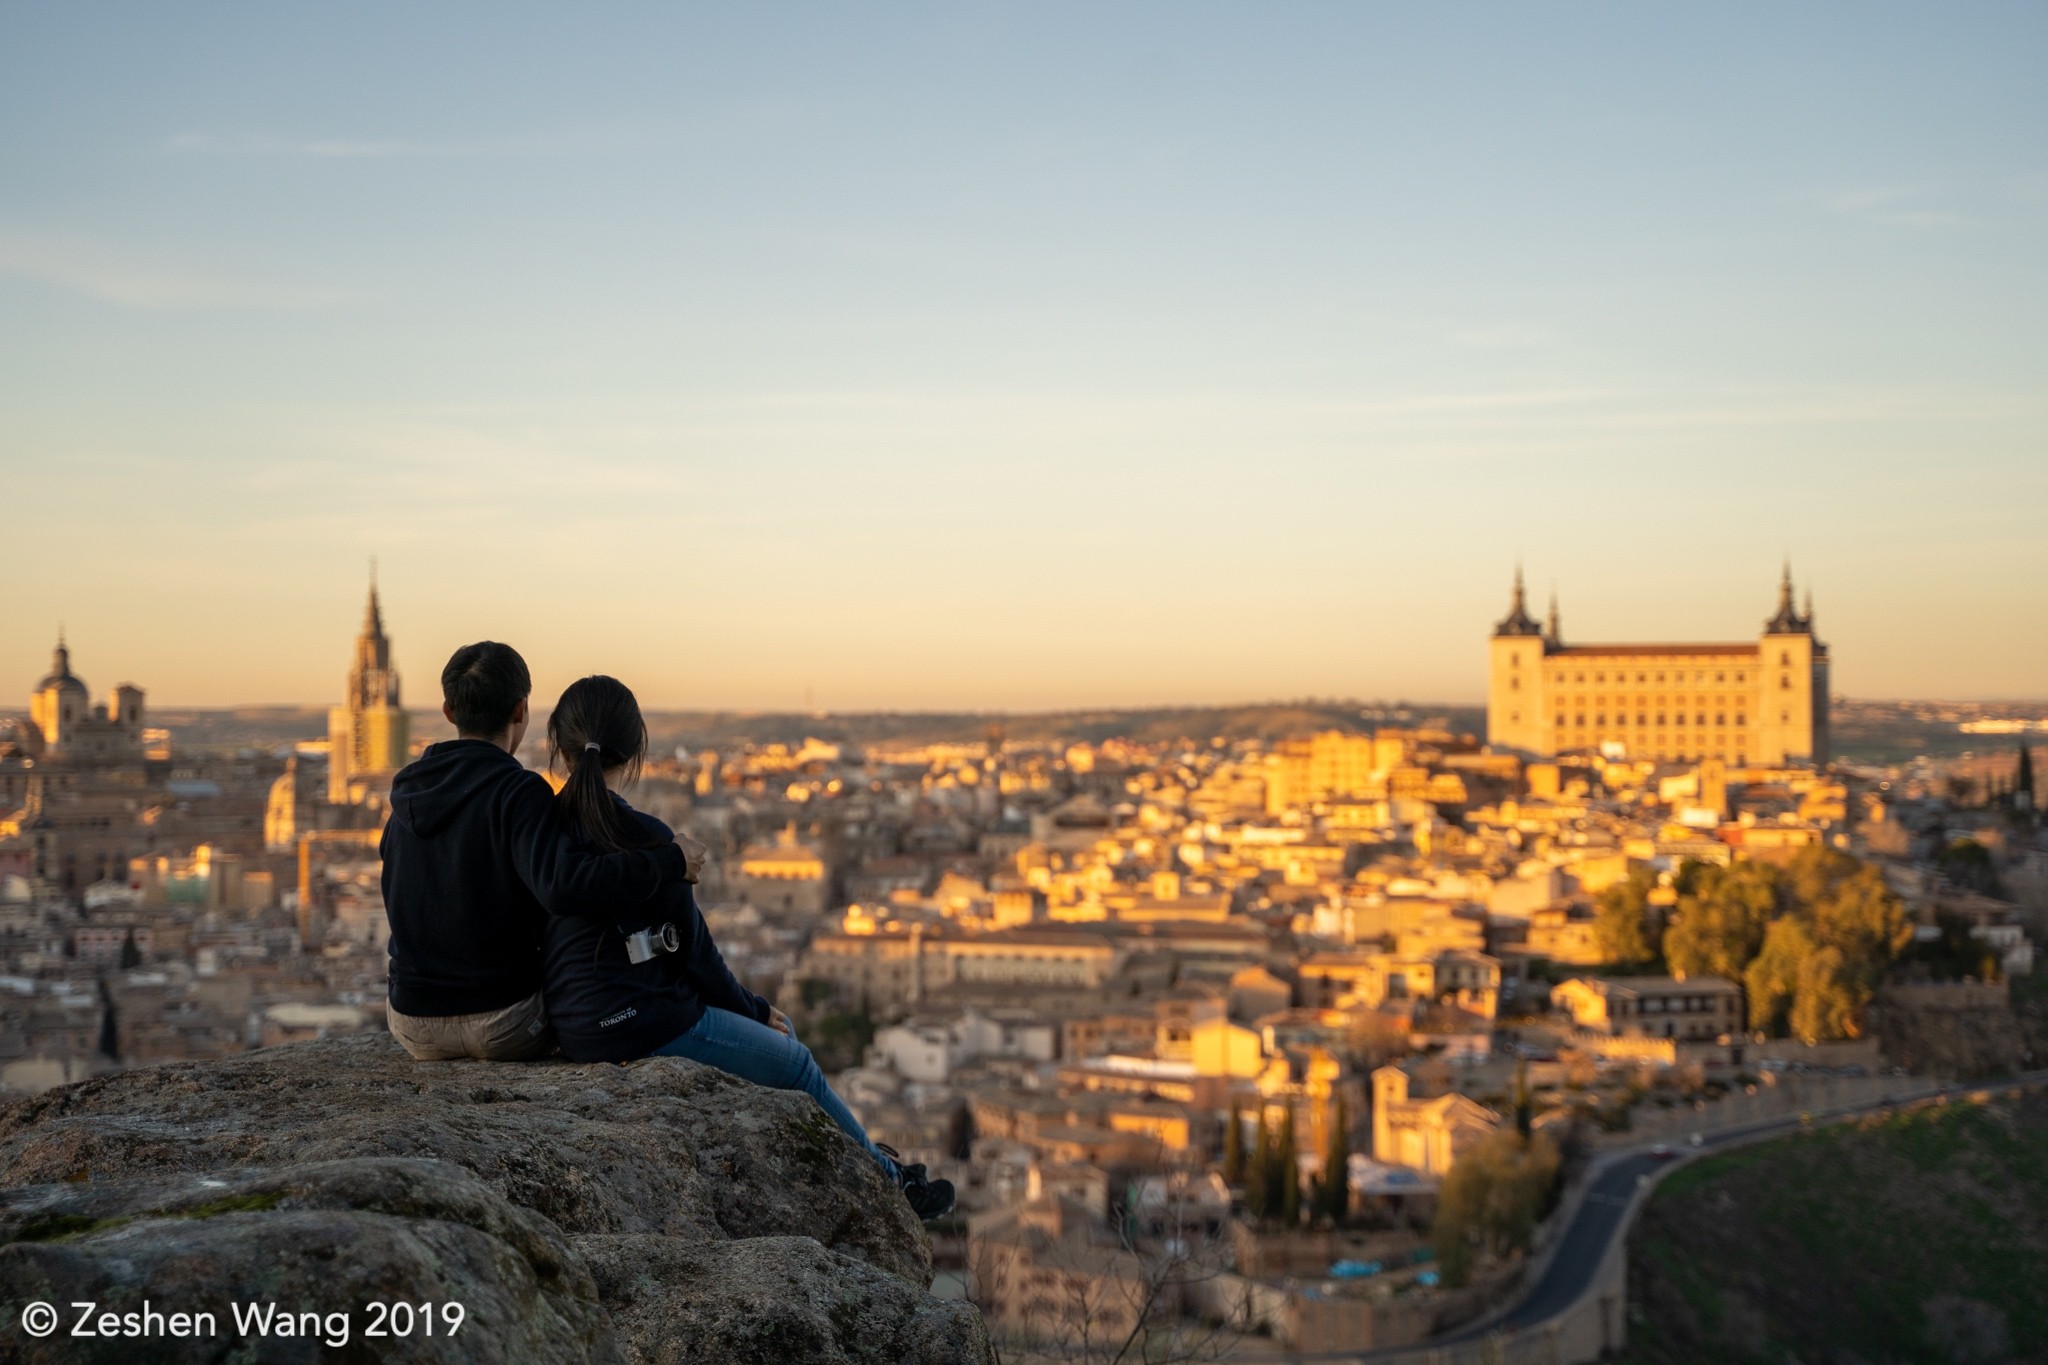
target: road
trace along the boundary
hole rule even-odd
[[[1412,1345],[1359,1352],[1293,1353],[1281,1358],[1291,1361],[1315,1360],[1369,1362],[1413,1358],[1418,1351],[1480,1340],[1502,1331],[1517,1331],[1540,1325],[1569,1309],[1591,1285],[1612,1242],[1627,1231],[1625,1222],[1639,1181],[1689,1153],[1713,1150],[1796,1131],[1807,1124],[1796,1114],[1705,1134],[1699,1148],[1685,1146],[1662,1158],[1649,1149],[1621,1154],[1603,1169],[1582,1200],[1540,1279],[1505,1316]],[[2048,1083],[2048,1069],[2001,1082],[1978,1085],[1949,1085],[1933,1091],[1812,1112],[1810,1123],[1831,1122],[1944,1097],[1981,1093],[2004,1094]]]
[[[1479,1327],[1432,1339],[1429,1345],[1445,1345],[1482,1338],[1500,1330],[1519,1330],[1543,1323],[1571,1306],[1589,1288],[1612,1241],[1627,1231],[1624,1224],[1638,1180],[1672,1161],[1645,1151],[1623,1155],[1601,1173],[1582,1201],[1540,1280],[1506,1316]],[[2048,1081],[2048,1070],[2000,1083],[1969,1086],[1947,1086],[1934,1093],[1815,1112],[1813,1122],[1831,1122],[1944,1095],[1985,1092],[2008,1093]],[[1700,1148],[1682,1149],[1710,1151],[1800,1129],[1805,1124],[1795,1115],[1704,1134]],[[1369,1360],[1379,1353],[1371,1353],[1359,1358]]]

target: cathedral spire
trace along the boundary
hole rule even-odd
[[[380,637],[384,634],[377,580],[377,569],[375,557],[370,560],[369,586],[362,634],[367,637]]]
[[[1546,628],[1546,634],[1552,645],[1556,646],[1561,644],[1561,632],[1560,615],[1556,590],[1554,585],[1550,592]]]
[[[1801,617],[1795,607],[1793,578],[1788,557],[1784,564],[1778,598],[1777,611],[1765,624],[1765,634],[1799,634],[1810,633],[1809,623]]]
[[[366,776],[392,773],[405,765],[409,758],[409,721],[402,707],[399,672],[392,665],[391,644],[382,618],[380,597],[373,558],[362,626],[355,641],[341,705],[329,711],[328,801],[339,805],[362,800],[361,780]]]
[[[1498,636],[1542,635],[1542,628],[1526,611],[1526,596],[1522,569],[1519,562],[1516,567],[1509,614],[1496,625],[1494,634]]]

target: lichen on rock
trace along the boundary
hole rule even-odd
[[[413,1343],[408,1360],[989,1362],[987,1332],[971,1306],[932,1299],[930,1247],[920,1225],[878,1170],[804,1095],[765,1090],[678,1058],[621,1065],[415,1063],[381,1034],[278,1047],[229,1059],[117,1073],[0,1107],[0,1314],[38,1298],[103,1296],[109,1309],[133,1299],[274,1297],[283,1306],[351,1308],[362,1298],[464,1302],[470,1313],[458,1335]],[[340,1354],[303,1340],[268,1339],[240,1360],[385,1359],[359,1339]],[[226,1341],[201,1354],[161,1341],[121,1344],[122,1361],[225,1359]],[[44,1359],[23,1336],[0,1339],[0,1361]],[[69,1340],[60,1359],[86,1359]]]

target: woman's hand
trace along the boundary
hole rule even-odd
[[[794,1028],[792,1022],[783,1012],[771,1006],[769,1026],[791,1038],[795,1038]]]
[[[682,850],[686,861],[686,880],[693,884],[698,882],[709,857],[708,847],[685,833],[676,833],[674,843]]]

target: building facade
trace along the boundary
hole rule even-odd
[[[38,682],[30,697],[30,720],[41,741],[40,757],[95,761],[140,761],[145,692],[129,682],[116,686],[104,703],[92,704],[86,684],[71,672],[69,648],[60,632],[50,673]]]
[[[16,866],[67,894],[81,893],[97,883],[125,881],[129,858],[151,851],[156,831],[138,818],[157,796],[143,738],[144,691],[130,683],[119,684],[100,702],[92,702],[87,684],[72,672],[70,652],[60,633],[50,672],[31,689],[28,719],[0,719],[0,866]]]
[[[831,871],[820,849],[800,839],[793,822],[781,831],[773,843],[747,846],[742,852],[737,872],[731,879],[731,888],[741,899],[761,909],[823,915],[831,901]]]
[[[1689,1041],[1711,1041],[1739,1033],[1743,1026],[1741,989],[1725,977],[1589,977],[1569,979],[1552,990],[1553,1003],[1570,1014],[1579,1027],[1614,1037],[1658,1037]]]
[[[1737,767],[1826,763],[1828,754],[1828,648],[1815,635],[1810,593],[1804,611],[1795,610],[1789,566],[1781,583],[1778,607],[1754,643],[1701,643],[1570,645],[1564,641],[1554,600],[1547,623],[1538,623],[1526,610],[1521,573],[1517,571],[1509,614],[1494,628],[1490,651],[1487,734],[1493,746],[1545,757],[1577,752],[1602,752],[1632,759],[1692,763],[1712,758]]]
[[[399,675],[391,665],[390,642],[384,631],[376,583],[371,583],[363,625],[357,637],[343,703],[329,711],[328,801],[339,805],[360,802],[374,779],[387,779],[409,761],[409,719],[401,704]]]

